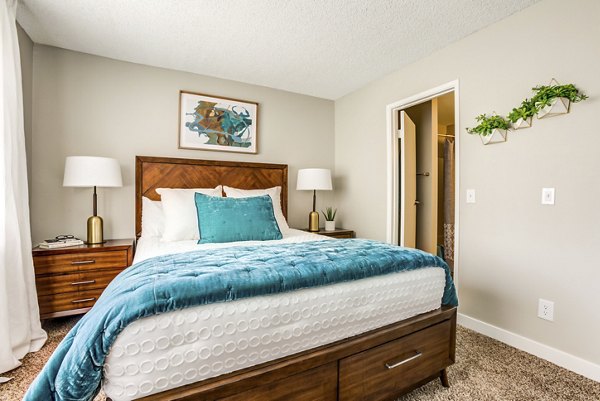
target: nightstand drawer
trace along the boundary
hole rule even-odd
[[[310,233],[326,236],[333,238],[340,239],[350,239],[355,238],[355,231],[342,228],[337,228],[334,230],[326,230],[322,228],[319,231]],[[305,228],[301,230],[311,232]]]
[[[38,296],[40,315],[55,314],[58,312],[68,311],[85,308],[91,308],[100,296],[104,289],[98,289],[94,290],[82,291],[44,296]]]
[[[338,233],[329,235],[330,237],[340,239],[346,239],[344,238],[350,239],[354,238],[354,234],[350,232],[345,232],[343,233]],[[321,235],[328,235],[326,234],[318,233]]]
[[[135,239],[116,239],[107,241],[100,245],[84,245],[72,247],[53,249],[42,249],[38,247],[33,249],[33,257],[37,292],[41,318],[44,319],[85,313],[93,306],[103,291],[114,278],[122,271],[131,265],[135,248]]]
[[[111,282],[114,277],[120,273],[123,269],[117,269],[109,270],[102,270],[82,272],[68,274],[50,275],[40,276],[36,277],[36,284],[38,296],[42,296],[87,290],[98,289],[103,289]]]
[[[128,266],[128,254],[126,250],[91,252],[76,254],[65,254],[38,256],[34,256],[34,262],[36,275],[52,274],[74,272],[107,268],[123,268]]]

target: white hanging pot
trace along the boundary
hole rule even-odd
[[[538,111],[537,115],[539,119],[550,117],[563,114],[567,114],[569,112],[570,104],[570,99],[563,97],[558,97],[553,99],[550,103]]]
[[[325,230],[328,231],[334,231],[335,229],[335,221],[325,221]]]
[[[482,141],[484,145],[499,143],[504,142],[507,140],[507,130],[501,129],[495,129],[488,135],[480,135]]]
[[[532,117],[529,117],[525,119],[519,118],[516,122],[512,123],[512,128],[515,130],[526,128],[528,128],[532,126]]]

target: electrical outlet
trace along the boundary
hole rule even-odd
[[[540,298],[538,304],[538,317],[546,320],[553,321],[554,306],[554,302]]]
[[[475,189],[467,189],[466,192],[466,203],[476,203],[476,194]]]

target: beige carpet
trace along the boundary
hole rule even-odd
[[[542,401],[600,401],[600,383],[595,382],[547,362],[459,326],[457,337],[457,363],[449,368],[450,389],[443,388],[438,379],[402,397],[399,401],[446,401],[487,400]],[[0,385],[0,400],[5,401],[21,400],[24,393],[59,342],[78,318],[53,319],[44,326],[50,336],[47,343],[38,353],[26,355],[22,366],[4,375],[14,378],[9,382]],[[95,400],[103,400],[104,396],[100,395]]]
[[[48,332],[48,340],[41,350],[36,353],[31,353],[25,356],[20,367],[1,375],[4,377],[12,377],[11,381],[0,385],[0,401],[21,401],[30,384],[35,378],[62,339],[79,319],[80,317],[75,317],[61,318],[45,321],[43,327]],[[103,395],[99,395],[94,401],[106,400]]]

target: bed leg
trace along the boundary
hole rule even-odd
[[[447,369],[444,369],[440,371],[440,377],[441,383],[443,387],[449,388],[450,386],[448,378]]]

